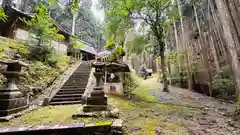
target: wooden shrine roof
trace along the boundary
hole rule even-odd
[[[112,63],[107,63],[105,66],[107,71],[112,73],[121,72],[130,72],[130,70],[127,64],[118,62],[110,62]]]

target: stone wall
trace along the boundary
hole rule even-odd
[[[15,32],[15,37],[13,38],[20,40],[31,42],[32,44],[36,44],[37,42],[37,41],[30,39],[29,40],[30,35],[29,32],[23,29],[18,28]],[[65,54],[67,53],[68,43],[65,41],[51,41],[51,45],[57,52]],[[33,33],[31,36],[35,36]]]
[[[114,94],[123,95],[123,84],[121,83],[104,83],[103,88],[104,86],[104,92],[108,94]],[[111,87],[114,87],[115,90],[111,89]]]

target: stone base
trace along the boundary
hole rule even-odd
[[[15,91],[13,92],[3,92],[1,91],[0,93],[1,97],[6,97],[4,98],[0,98],[0,117],[9,115],[15,113],[17,113],[26,109],[27,107],[28,109],[28,105],[27,98],[23,97],[19,94],[21,94],[19,91],[19,93]]]
[[[94,96],[90,96],[92,97],[88,97],[86,101],[86,104],[89,105],[107,105],[107,97],[106,96],[102,97]]]
[[[99,89],[93,91],[91,94],[91,96],[97,96],[104,97],[105,95],[105,93],[101,90],[103,89],[102,87],[100,91]]]
[[[103,111],[107,110],[107,105],[84,105],[83,108],[83,112],[90,112],[99,111]]]
[[[23,106],[11,109],[5,110],[0,110],[0,117],[2,117],[17,113],[22,111],[28,108],[30,106],[26,105],[24,106]]]

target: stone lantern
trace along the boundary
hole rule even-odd
[[[27,64],[19,60],[21,57],[20,55],[16,54],[15,54],[13,58],[13,60],[4,61],[0,61],[1,64],[3,64],[7,65],[7,67],[5,71],[1,72],[6,78],[6,80],[3,85],[1,89],[0,87],[0,117],[9,115],[15,113],[19,112],[27,108],[28,106],[27,102],[27,98],[23,96],[23,95],[19,90],[16,84],[16,80],[21,74],[21,69],[23,66],[27,66]]]
[[[91,93],[87,98],[86,101],[86,105],[84,105],[83,110],[84,112],[97,111],[102,111],[107,109],[107,97],[104,92],[103,90],[103,86],[100,83],[102,78],[104,74],[104,69],[105,65],[104,62],[102,62],[100,58],[96,58],[98,59],[96,61],[92,63],[92,67],[96,68],[95,69],[95,72],[92,74],[95,76],[96,80],[96,85],[97,86],[93,87],[93,91]]]

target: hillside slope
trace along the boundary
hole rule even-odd
[[[14,53],[18,52],[22,57],[22,60],[30,65],[26,68],[23,68],[23,70],[24,74],[20,77],[17,83],[20,90],[25,94],[29,92],[31,92],[31,97],[33,97],[40,93],[49,85],[62,73],[63,73],[70,64],[74,63],[75,60],[65,55],[54,53],[51,54],[51,55],[46,52],[47,57],[45,58],[48,58],[43,61],[44,60],[37,60],[36,58],[32,57],[35,52],[33,52],[33,48],[26,44],[19,41],[8,39],[9,38],[0,37],[0,60],[4,60],[11,59]],[[3,80],[4,82],[4,77],[0,74],[0,85],[1,87]],[[0,66],[0,71],[4,70],[5,66],[1,65]]]

